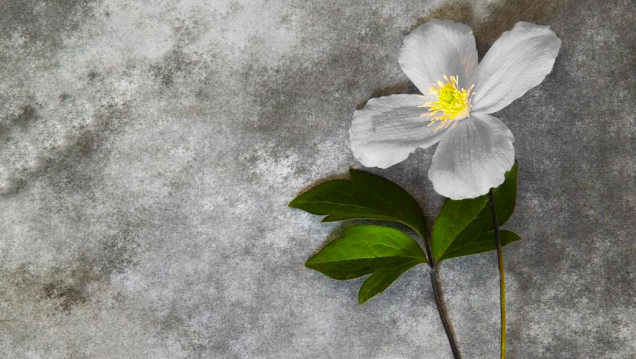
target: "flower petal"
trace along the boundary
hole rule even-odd
[[[435,190],[442,195],[454,199],[473,198],[487,193],[490,188],[498,186],[504,182],[505,174],[513,165],[514,159],[513,135],[503,122],[493,116],[481,113],[482,114],[474,114],[468,119],[458,121],[456,127],[449,130],[447,135],[440,142],[433,157],[431,165],[428,172],[429,178],[433,183]]]
[[[502,109],[534,87],[541,83],[547,74],[551,71],[561,43],[553,31],[547,26],[542,26],[524,22],[518,22],[512,30],[504,32],[496,41],[482,60],[477,69],[473,79],[475,86],[472,100],[473,106],[473,112],[493,113]]]
[[[387,168],[404,160],[417,148],[425,148],[437,143],[446,131],[435,131],[436,126],[427,126],[431,121],[426,117],[421,117],[425,110],[417,107],[423,104],[423,99],[418,95],[392,95],[390,96],[371,99],[363,108],[354,112],[352,125],[350,131],[351,148],[355,157],[364,165],[368,167],[374,167]]]
[[[398,59],[403,71],[419,89],[422,94],[427,94],[431,86],[437,83],[444,75],[453,76],[458,76],[460,86],[467,88],[472,84],[471,79],[477,66],[477,54],[474,36],[471,29],[465,25],[446,20],[431,20],[415,29],[405,37]]]

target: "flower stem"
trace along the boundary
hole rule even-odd
[[[440,270],[441,266],[433,261],[431,267],[430,276],[437,308],[452,351],[454,359],[461,359],[461,356],[455,335],[444,300],[440,277]]]
[[[498,226],[492,189],[490,189],[488,193],[492,218],[494,227],[495,240],[498,259],[498,265],[500,280],[500,290],[501,332],[500,336],[501,340],[500,349],[501,347],[501,359],[505,359],[506,343],[506,315],[505,292],[505,277],[503,253],[499,233],[499,228]]]
[[[433,289],[434,296],[439,315],[449,342],[454,358],[455,359],[461,359],[461,355],[459,349],[452,324],[446,306],[443,295],[443,291],[441,285],[441,276],[440,278],[441,263],[438,263],[433,256],[431,245],[425,233],[418,232],[424,243],[424,246],[430,270],[430,277]]]

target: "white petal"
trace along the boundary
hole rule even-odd
[[[475,93],[472,100],[473,106],[473,112],[493,113],[502,109],[534,87],[541,83],[547,74],[551,71],[561,43],[552,30],[547,26],[542,26],[524,22],[518,22],[511,31],[505,31],[497,41],[492,46],[479,65],[473,78]]]
[[[351,148],[355,157],[364,165],[368,167],[375,167],[386,168],[404,160],[417,148],[425,148],[437,143],[446,131],[435,132],[435,125],[427,126],[430,122],[428,118],[420,115],[426,112],[424,108],[417,108],[425,101],[418,95],[392,95],[390,96],[371,99],[363,108],[354,112],[352,125],[350,131]]]
[[[458,76],[460,86],[467,88],[472,84],[471,79],[477,65],[477,54],[474,36],[471,29],[465,25],[446,20],[431,20],[415,29],[405,37],[398,59],[403,71],[425,96],[429,92],[429,88],[443,78],[443,75]]]
[[[514,159],[513,135],[503,122],[489,114],[474,114],[468,119],[460,120],[455,128],[451,128],[438,145],[428,172],[429,178],[432,182],[436,191],[442,195],[454,199],[473,198],[485,194],[492,187],[496,187],[504,182],[505,174],[513,165]]]

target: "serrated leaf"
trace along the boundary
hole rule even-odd
[[[494,230],[489,232],[484,233],[477,237],[474,237],[474,240],[469,242],[462,246],[458,246],[452,251],[447,251],[441,259],[442,260],[486,252],[496,249]],[[505,230],[500,230],[500,239],[502,246],[504,246],[517,241],[521,239],[519,235],[511,231]]]
[[[359,295],[359,302],[362,303],[383,291],[405,271],[420,263],[426,263],[426,257],[422,249],[414,239],[398,230],[388,227],[368,225],[349,227],[345,229],[342,237],[331,242],[323,248],[306,262],[306,267],[316,270],[331,278],[339,280],[347,280],[373,273],[362,285]]]
[[[394,221],[407,225],[423,237],[426,231],[425,221],[420,206],[412,196],[398,185],[382,177],[360,170],[350,169],[351,180],[333,180],[320,184],[296,197],[289,205],[290,207],[300,209],[316,215],[326,215],[323,221],[327,222],[351,219],[377,219]]]
[[[432,234],[432,249],[434,258],[439,261],[450,258],[450,253],[468,253],[461,256],[481,252],[481,242],[477,241],[479,237],[493,230],[494,228],[490,211],[488,195],[484,195],[473,199],[455,200],[447,199],[436,220]],[[493,194],[498,222],[501,227],[510,217],[514,210],[516,199],[516,182],[517,164],[514,164],[511,170],[507,172],[505,182],[493,190]],[[470,250],[471,245],[476,247]]]

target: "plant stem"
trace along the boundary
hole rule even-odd
[[[436,261],[432,253],[432,246],[428,239],[427,233],[425,230],[424,233],[417,232],[423,240],[425,250],[430,270],[430,277],[433,289],[434,296],[439,315],[449,342],[453,355],[454,359],[461,359],[459,348],[455,334],[444,299],[440,274],[441,264]]]
[[[441,286],[440,271],[441,266],[431,258],[432,262],[430,266],[431,267],[430,276],[437,308],[452,351],[453,355],[455,359],[461,359],[461,356],[455,335],[444,300],[442,288]]]
[[[421,233],[417,233],[422,237],[430,269],[430,277],[433,289],[434,296],[439,315],[449,342],[453,355],[455,359],[461,359],[461,356],[453,328],[444,299],[443,292],[441,285],[441,279],[440,275],[441,263],[436,262],[434,257],[433,257],[431,245],[427,237]]]
[[[500,304],[501,332],[500,336],[501,340],[501,359],[505,359],[506,343],[506,315],[505,292],[505,278],[503,252],[500,239],[496,213],[492,189],[489,189],[489,198],[491,213],[493,221],[495,238],[496,247],[498,258],[498,265],[500,280]]]

